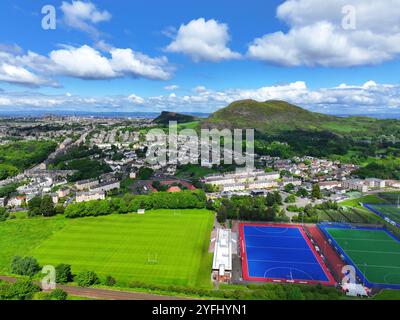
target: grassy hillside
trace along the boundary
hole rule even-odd
[[[196,118],[190,115],[186,115],[172,112],[163,111],[157,118],[153,120],[153,123],[164,125],[168,125],[170,121],[176,121],[179,123],[186,123],[193,122],[197,119]]]
[[[45,160],[50,153],[54,151],[57,145],[55,142],[49,141],[18,141],[0,146],[0,180],[2,180],[15,175],[22,171],[31,167]]]
[[[235,102],[211,115],[208,119],[203,120],[200,124],[201,128],[234,129],[256,129],[255,136],[256,140],[255,149],[258,154],[276,156],[283,158],[289,158],[295,156],[311,155],[317,157],[324,157],[358,164],[366,168],[359,173],[364,177],[375,177],[387,179],[392,178],[400,179],[400,163],[396,161],[400,156],[400,120],[381,120],[365,117],[338,117],[312,112],[286,102],[274,100],[263,102],[258,102],[254,100],[243,100]]]
[[[254,128],[264,132],[267,131],[277,131],[299,129],[321,129],[323,124],[337,121],[336,117],[311,112],[283,101],[278,101],[274,100],[263,102],[258,102],[254,100],[243,100],[234,102],[227,107],[220,110],[211,115],[208,119],[202,122],[202,127],[221,128]]]
[[[400,134],[400,122],[397,120],[381,120],[365,117],[338,117],[309,111],[284,101],[272,100],[264,102],[258,102],[254,100],[242,100],[234,102],[228,106],[215,112],[207,119],[201,122],[201,126],[205,128],[253,128],[262,133],[280,133],[299,130],[310,131],[323,131],[340,135],[345,135],[350,133],[361,138],[368,140],[371,133],[388,134]]]

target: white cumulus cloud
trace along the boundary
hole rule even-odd
[[[249,46],[247,55],[251,58],[286,66],[299,66],[303,65],[310,66],[345,67],[377,64],[397,58],[400,54],[400,27],[398,17],[400,10],[400,0],[377,1],[373,0],[332,0],[323,2],[316,0],[287,0],[277,8],[277,17],[289,25],[289,32],[280,32],[270,33],[255,39]],[[342,21],[345,16],[342,9],[346,6],[351,6],[354,10],[355,16],[355,29],[343,29]]]
[[[230,36],[228,32],[228,26],[213,19],[207,20],[200,18],[199,19],[190,21],[187,25],[181,25],[173,41],[167,46],[166,51],[187,54],[194,62],[207,61],[217,62],[223,60],[236,59],[240,58],[240,54],[231,50],[227,45],[230,39]]]
[[[176,90],[180,88],[179,87],[178,85],[168,85],[164,87],[165,90],[170,91]]]
[[[15,55],[5,51],[0,51],[0,81],[23,85],[36,87],[43,86],[59,86],[57,82],[53,78],[60,76],[65,76],[87,80],[95,80],[112,79],[125,77],[144,78],[154,80],[168,80],[172,75],[174,69],[169,63],[167,57],[150,57],[140,52],[136,52],[128,48],[123,49],[113,48],[108,52],[101,52],[87,45],[79,47],[64,46],[63,48],[51,51],[48,56],[42,55],[29,51],[25,54]]]
[[[70,2],[63,1],[61,7],[64,16],[63,20],[65,24],[72,28],[78,29],[93,35],[97,36],[99,32],[94,26],[97,23],[110,20],[112,16],[108,11],[104,10],[102,11],[97,8],[96,5],[91,2],[75,1]]]

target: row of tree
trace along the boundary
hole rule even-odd
[[[79,286],[84,287],[88,287],[100,283],[100,279],[95,272],[91,271],[85,271],[81,272],[76,275],[73,275],[71,265],[65,264],[60,264],[55,267],[56,279],[56,284],[64,284],[69,283],[75,281]],[[12,259],[11,266],[11,270],[13,274],[25,276],[33,277],[40,272],[41,268],[38,262],[35,258],[31,257],[24,257],[16,256]],[[112,276],[107,276],[103,282],[106,286],[111,286],[115,285],[116,281]]]
[[[229,199],[224,199],[220,202],[208,202],[207,207],[209,209],[217,210],[217,220],[221,223],[225,222],[226,219],[232,219],[256,221],[282,221],[286,220],[286,216],[280,206],[283,204],[281,196],[279,192],[273,192],[264,197],[238,196],[234,196]]]
[[[65,210],[65,216],[69,218],[75,218],[89,216],[97,216],[113,214],[125,214],[131,212],[136,212],[140,209],[150,210],[153,209],[198,209],[205,208],[206,204],[206,196],[203,190],[196,190],[192,191],[184,191],[177,193],[158,192],[147,195],[139,195],[135,196],[129,195],[122,197],[97,201],[93,201],[69,204]]]

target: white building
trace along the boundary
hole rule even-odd
[[[342,187],[349,190],[356,190],[362,192],[367,192],[368,190],[368,186],[366,185],[365,184],[363,180],[357,179],[350,179],[352,180],[348,180],[342,181]]]
[[[76,198],[76,202],[78,203],[96,200],[104,200],[105,198],[105,193],[103,192],[96,192],[91,191],[87,192],[81,192],[77,194]]]
[[[386,184],[385,180],[378,179],[374,178],[368,178],[370,179],[366,179],[365,182],[370,188],[385,188]]]
[[[264,189],[273,188],[278,186],[278,184],[276,181],[266,180],[259,180],[251,182],[248,185],[248,189],[254,190],[255,189]]]
[[[223,190],[224,192],[235,191],[241,191],[246,190],[246,185],[242,183],[232,183],[234,184],[229,184],[223,185]]]
[[[83,190],[91,188],[99,184],[99,183],[98,179],[87,179],[89,180],[84,180],[76,182],[75,185],[76,189],[79,190]]]
[[[59,190],[58,191],[58,196],[59,198],[63,198],[69,195],[71,190],[68,188],[63,188]]]
[[[282,181],[282,185],[285,186],[289,184],[291,184],[295,186],[300,186],[302,185],[302,181],[300,179],[288,178],[283,178]]]
[[[221,282],[229,282],[231,278],[232,274],[232,235],[230,229],[218,229],[215,244],[215,248],[213,260],[212,275],[214,280]]]
[[[385,183],[388,187],[396,188],[400,188],[400,181],[396,180],[386,180]]]
[[[53,204],[58,204],[59,200],[59,197],[57,193],[51,195]]]
[[[342,187],[342,182],[340,181],[322,181],[324,182],[320,182],[319,185],[321,190],[331,190],[335,188],[339,188]]]
[[[120,187],[120,182],[118,181],[108,181],[110,182],[105,182],[98,185],[90,189],[91,191],[96,192],[107,192],[115,189],[119,189]]]
[[[26,201],[26,197],[24,196],[17,196],[12,198],[7,202],[7,205],[10,207],[19,207]]]
[[[236,172],[232,172],[223,174],[211,175],[205,177],[204,180],[205,183],[210,184],[217,186],[221,186],[224,191],[231,191],[251,189],[270,188],[276,187],[278,185],[276,180],[280,179],[280,174],[277,172],[271,172],[267,173],[262,170],[239,170]]]

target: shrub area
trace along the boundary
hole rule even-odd
[[[96,216],[107,215],[115,213],[121,214],[125,214],[129,212],[136,212],[140,209],[144,209],[148,210],[155,209],[201,209],[206,207],[206,197],[204,191],[200,190],[196,190],[194,191],[185,191],[178,193],[168,193],[164,192],[154,193],[149,195],[129,196],[122,198],[116,198],[97,201],[91,201],[87,202],[70,204],[65,210],[65,216],[69,218],[74,218],[90,216]]]

